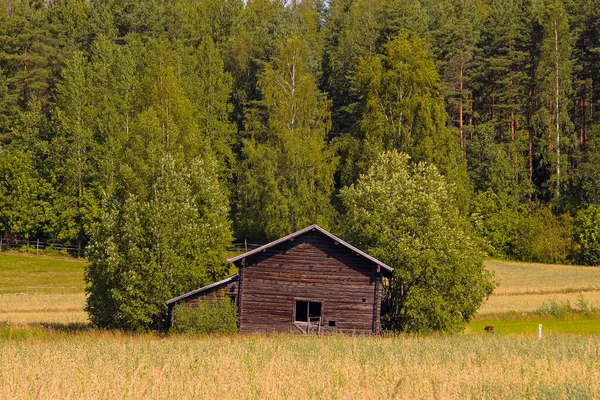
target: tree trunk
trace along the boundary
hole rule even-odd
[[[464,65],[462,61],[460,64],[459,77],[459,125],[460,145],[460,149],[464,150],[464,143],[463,120],[463,67]]]
[[[559,115],[560,117],[559,108],[559,61],[558,38],[557,22],[555,19],[554,23],[555,43],[555,65],[556,83],[555,114],[556,131],[557,159],[557,181],[556,198],[558,202],[560,195],[560,126]]]

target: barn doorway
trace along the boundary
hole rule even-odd
[[[294,321],[297,326],[307,334],[313,332],[319,334],[321,330],[323,303],[318,301],[296,300],[295,302],[294,317]]]

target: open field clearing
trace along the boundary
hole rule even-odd
[[[528,263],[522,263],[510,261],[489,260],[485,263],[487,268],[495,272],[495,279],[500,284],[493,294],[498,295],[533,293],[559,293],[569,291],[600,291],[600,267],[593,267]]]
[[[84,260],[55,258],[15,253],[10,254],[0,253],[0,287],[8,289],[0,292],[0,320],[21,324],[58,323],[84,323],[88,320],[83,308],[85,302],[83,276]],[[492,260],[486,262],[486,266],[495,272],[496,278],[500,285],[489,299],[482,307],[468,330],[479,333],[479,326],[487,321],[496,321],[494,326],[504,326],[497,332],[512,333],[526,332],[537,329],[537,322],[539,318],[522,322],[516,324],[514,315],[508,318],[497,315],[505,313],[527,313],[538,309],[543,303],[553,299],[562,302],[568,300],[575,306],[581,289],[585,299],[591,306],[600,307],[600,268],[574,266],[521,263]],[[593,318],[587,323],[561,320],[556,323],[561,326],[556,332],[579,333],[598,333],[594,328],[596,324],[600,327],[600,319]],[[56,286],[56,288],[29,290],[34,295],[23,295],[25,285],[37,287]],[[62,286],[75,287],[69,289],[77,292],[63,294]]]
[[[81,259],[40,256],[11,252],[9,253],[0,253],[0,294],[24,293],[29,286],[28,293],[82,293],[85,286],[83,279],[83,272],[86,261]]]
[[[477,398],[600,398],[600,337],[553,336],[538,340],[531,336],[476,336],[470,335],[418,337],[333,337],[249,336],[201,338],[138,336],[83,331],[78,333],[51,333],[46,338],[0,341],[0,398],[150,398],[295,399]]]
[[[7,321],[11,323],[24,324],[35,323],[33,324],[46,323],[86,323],[88,320],[87,314],[83,310],[85,302],[85,296],[82,292],[75,294],[35,294],[31,295],[19,294],[6,294],[0,295],[0,321]]]
[[[479,309],[479,314],[501,313],[514,311],[523,312],[530,312],[535,310],[542,306],[542,303],[547,302],[552,299],[562,302],[568,301],[573,305],[575,305],[580,294],[581,293],[586,301],[592,305],[600,308],[600,291],[582,292],[560,293],[540,294],[514,295],[492,295],[486,303]]]

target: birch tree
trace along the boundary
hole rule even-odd
[[[547,192],[549,197],[555,201],[560,202],[561,190],[567,179],[566,156],[573,145],[573,125],[569,115],[572,93],[572,41],[564,7],[559,0],[549,0],[544,3],[545,7],[542,15],[543,29],[543,35],[540,58],[536,73],[539,102],[536,118],[536,126],[540,143],[538,150],[542,164],[548,171],[551,178],[544,183],[544,188]]]
[[[240,228],[252,236],[272,238],[282,236],[311,224],[318,223],[325,227],[330,224],[333,214],[331,200],[336,159],[325,140],[330,127],[329,100],[318,91],[315,78],[307,68],[307,54],[306,41],[295,36],[279,44],[279,58],[267,67],[259,82],[262,98],[260,105],[249,113],[246,120],[246,138],[243,143],[243,159],[240,174],[240,219],[244,225]]]

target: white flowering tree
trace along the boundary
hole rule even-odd
[[[380,154],[366,174],[361,175],[357,183],[341,191],[341,196],[346,213],[345,235],[348,239],[380,260],[395,268],[394,275],[386,289],[382,319],[383,327],[391,330],[417,332],[444,331],[456,332],[461,330],[495,287],[492,274],[483,267],[483,254],[477,241],[470,234],[467,221],[460,213],[452,192],[452,188],[434,166],[424,163],[412,164],[408,155],[393,151]]]

